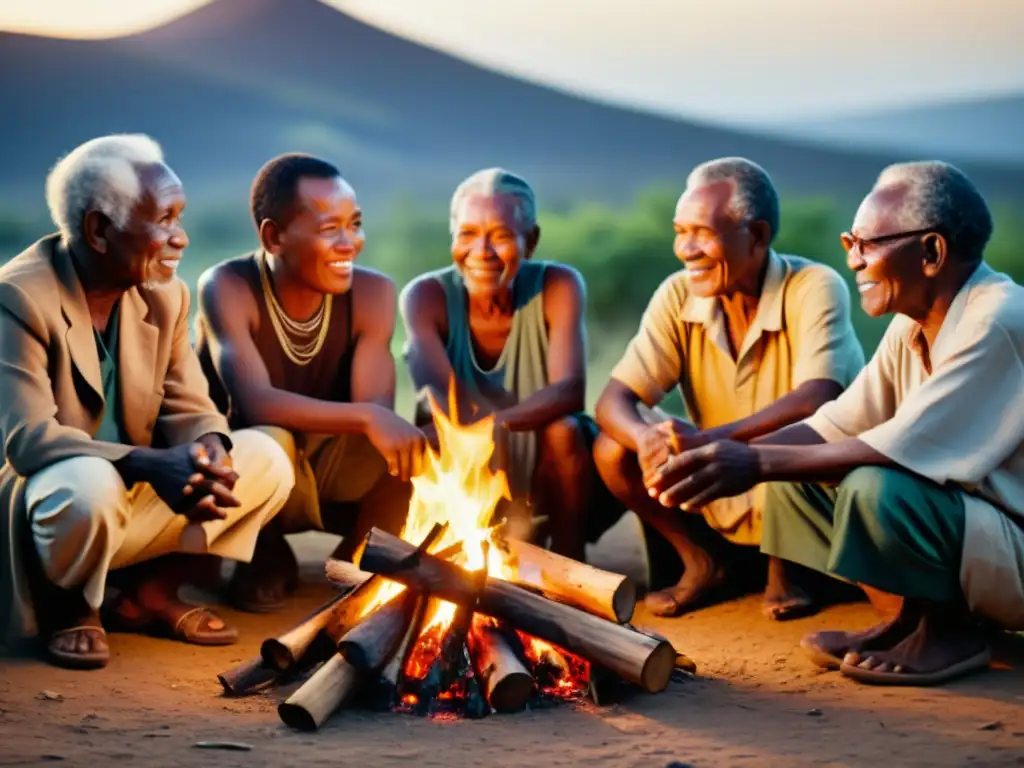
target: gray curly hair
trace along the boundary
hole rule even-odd
[[[516,218],[523,234],[530,232],[537,223],[537,210],[535,193],[528,182],[516,174],[502,168],[495,167],[482,170],[473,174],[460,183],[453,194],[450,207],[450,232],[454,235],[458,230],[462,204],[466,198],[475,195],[493,196],[498,195],[509,195],[516,199]]]
[[[95,138],[80,145],[58,161],[46,179],[46,200],[53,220],[66,244],[82,239],[85,214],[90,210],[98,210],[110,217],[116,227],[124,227],[133,208],[137,204],[142,190],[138,172],[139,166],[159,164],[164,162],[162,148],[152,138],[141,134],[117,134]]]
[[[933,227],[946,237],[952,255],[967,261],[980,260],[994,228],[991,212],[985,200],[977,188],[962,171],[948,163],[940,161],[918,161],[890,165],[881,171],[872,191],[901,185],[907,189],[898,213],[898,228],[909,231]]]
[[[688,189],[728,180],[733,186],[731,208],[734,215],[742,222],[747,223],[762,220],[768,223],[770,240],[774,240],[780,228],[780,206],[778,194],[768,173],[757,163],[743,157],[726,157],[705,162],[695,167],[688,176],[686,185]]]

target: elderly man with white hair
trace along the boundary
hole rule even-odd
[[[865,310],[870,316],[895,315],[873,358],[846,392],[802,423],[785,428],[754,445],[722,440],[678,455],[655,473],[650,486],[666,505],[697,504],[742,492],[757,482],[774,481],[769,486],[762,548],[768,553],[903,598],[896,616],[863,632],[816,632],[801,643],[816,662],[862,682],[901,685],[935,684],[987,666],[990,654],[978,616],[1016,630],[1024,629],[1024,288],[985,264],[982,254],[994,228],[987,205],[975,186],[957,169],[942,162],[917,162],[887,167],[857,211],[851,231],[841,235]]]
[[[636,334],[597,404],[597,419],[602,431],[595,447],[596,464],[611,492],[672,544],[685,569],[679,584],[647,594],[646,603],[655,614],[674,616],[706,604],[743,584],[745,550],[733,545],[759,545],[765,504],[763,487],[680,509],[678,504],[665,506],[650,496],[648,477],[673,454],[724,439],[748,442],[804,418],[835,397],[853,380],[865,360],[851,323],[849,292],[841,277],[829,267],[797,256],[778,254],[771,248],[780,225],[779,199],[769,175],[759,165],[742,158],[723,158],[702,164],[692,171],[674,214],[674,253],[686,268],[667,277],[651,300]],[[790,619],[814,611],[815,601],[779,560],[769,560],[764,612],[773,619]],[[676,386],[681,392],[689,421],[669,417],[654,407]],[[664,564],[651,557],[653,578]]]
[[[44,238],[0,268],[0,440],[4,449],[0,480],[0,607],[7,643],[42,633],[51,661],[72,668],[97,668],[108,663],[110,651],[100,614],[109,572],[118,569],[120,593],[105,622],[116,621],[124,630],[150,632],[197,644],[214,645],[234,643],[238,633],[207,608],[180,602],[177,593],[186,576],[183,558],[161,557],[175,553],[212,554],[246,562],[252,555],[258,532],[281,508],[294,482],[288,458],[269,436],[253,431],[232,432],[213,404],[188,335],[189,291],[175,273],[188,241],[180,220],[186,202],[180,180],[165,163],[160,146],[144,135],[114,135],[87,141],[57,163],[47,181],[47,198],[58,233]]]
[[[553,550],[580,560],[584,559],[584,519],[595,478],[589,446],[597,428],[582,413],[585,400],[586,349],[584,283],[577,271],[565,265],[533,259],[540,237],[534,191],[523,178],[504,169],[491,167],[474,174],[460,184],[451,200],[452,267],[420,276],[404,289],[400,304],[408,339],[405,355],[413,383],[421,396],[431,392],[443,407],[450,382],[456,383],[460,396],[480,413],[492,413],[514,504],[508,511],[511,523],[527,523],[516,511],[532,506],[549,519]],[[421,410],[417,420],[429,431],[429,412]]]

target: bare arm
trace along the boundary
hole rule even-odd
[[[767,407],[741,420],[703,431],[702,435],[710,442],[717,440],[726,439],[748,442],[760,437],[765,436],[807,418],[817,411],[820,406],[838,397],[844,389],[838,382],[825,379],[818,379],[803,383],[793,391],[783,396]]]
[[[812,447],[788,445],[760,445],[753,447],[757,454],[760,470],[758,474],[763,482],[778,481],[802,481],[807,482],[838,481],[854,469],[863,466],[874,466],[893,467],[896,463],[856,437],[833,443],[823,443]]]
[[[354,403],[372,403],[394,411],[396,382],[396,366],[391,351],[391,345],[394,334],[397,303],[395,285],[388,277],[375,272],[357,270],[352,299],[354,303],[353,314],[355,349],[353,356],[351,378],[351,395]]]
[[[453,371],[445,349],[444,336],[447,330],[447,322],[444,289],[432,276],[425,276],[416,279],[403,290],[400,298],[401,314],[407,338],[403,355],[418,398],[429,394],[440,408],[447,414],[448,388],[453,379]]]
[[[782,446],[808,446],[825,444],[826,440],[807,424],[797,423],[750,441],[753,446],[771,445]]]
[[[585,406],[586,359],[585,306],[585,290],[582,278],[576,270],[562,265],[551,265],[546,269],[544,289],[544,315],[548,327],[549,343],[547,360],[549,385],[521,402],[496,413],[496,421],[511,431],[535,431],[561,418],[583,410]]]
[[[370,404],[328,402],[292,393],[272,386],[266,367],[252,337],[252,328],[258,316],[256,300],[246,281],[229,270],[228,265],[221,265],[202,277],[199,288],[200,309],[208,332],[212,360],[235,405],[247,423],[272,425],[299,432],[352,433],[365,431],[376,406]]]
[[[650,426],[640,415],[637,407],[641,402],[641,397],[624,384],[613,378],[609,380],[597,403],[595,411],[596,419],[601,429],[621,445],[637,453],[640,434]]]

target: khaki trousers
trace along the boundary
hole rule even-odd
[[[231,433],[233,466],[240,476],[233,492],[242,505],[228,510],[227,519],[191,524],[184,516],[174,513],[147,483],[139,483],[129,490],[112,464],[97,457],[79,457],[63,460],[32,476],[26,483],[25,501],[32,534],[44,573],[53,584],[66,589],[82,586],[87,603],[97,610],[102,603],[108,572],[173,553],[210,554],[245,562],[251,561],[258,533],[277,513],[287,500],[295,481],[288,455],[268,436],[254,429]]]

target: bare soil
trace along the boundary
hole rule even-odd
[[[470,721],[434,721],[405,715],[348,710],[337,713],[318,733],[294,733],[279,721],[275,706],[291,689],[275,690],[244,699],[224,698],[215,674],[255,655],[262,639],[288,626],[330,595],[321,575],[323,559],[335,543],[325,535],[304,535],[293,540],[303,562],[304,584],[292,605],[279,615],[257,616],[223,612],[242,629],[242,642],[229,648],[206,649],[132,635],[112,635],[113,659],[108,668],[94,673],[59,670],[34,659],[0,660],[0,765],[61,761],[70,765],[99,765],[116,758],[151,765],[322,765],[525,766],[902,765],[1024,765],[1024,643],[1010,635],[1000,644],[992,671],[937,689],[868,687],[814,667],[797,648],[801,635],[822,628],[860,628],[879,619],[866,603],[836,606],[813,618],[778,624],[762,618],[756,595],[673,620],[652,619],[639,609],[636,622],[660,630],[699,665],[698,678],[674,683],[661,695],[638,694],[612,706],[567,705]],[[593,552],[592,561],[629,571],[641,568],[635,523],[627,521],[611,532]],[[250,746],[248,751],[212,751],[195,747],[201,741],[238,742]]]

